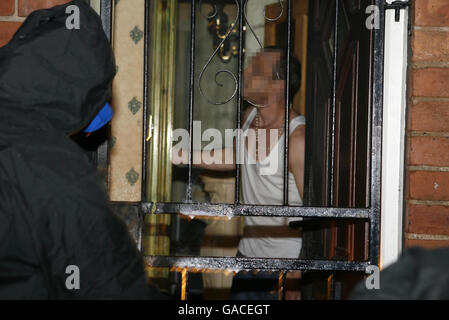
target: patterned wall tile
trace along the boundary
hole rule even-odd
[[[135,98],[137,97],[133,97],[133,98],[128,104],[128,108],[132,113],[134,115],[139,111],[142,105],[142,103]]]
[[[143,37],[144,35],[143,31],[140,30],[138,26],[137,26],[130,32],[130,36],[135,43],[138,44]]]
[[[137,182],[139,178],[139,174],[133,169],[135,168],[131,168],[126,174],[126,178],[129,184],[132,186]]]
[[[113,84],[113,106],[115,111],[111,126],[111,143],[114,147],[110,149],[110,174],[109,193],[111,201],[141,201],[142,151],[142,137],[143,131],[142,120],[144,48],[144,4],[145,0],[116,0],[114,23],[114,50],[118,72]]]

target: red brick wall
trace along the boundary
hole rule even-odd
[[[27,15],[36,9],[52,7],[53,6],[69,2],[69,0],[0,0],[0,46],[7,44],[13,35],[19,27]]]
[[[18,10],[19,16],[26,16],[32,12],[38,9],[51,7],[69,2],[68,0],[19,0],[18,3]]]
[[[412,10],[413,29],[411,43],[412,55],[409,67],[410,75],[410,87],[407,131],[406,180],[405,244],[408,247],[417,245],[430,248],[434,247],[449,246],[449,0],[415,0]]]

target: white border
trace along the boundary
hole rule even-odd
[[[381,227],[380,268],[384,268],[396,261],[401,253],[402,249],[403,219],[404,154],[406,103],[408,40],[408,9],[401,11],[400,23],[395,21],[395,10],[387,10],[385,18],[385,51],[384,76],[383,136],[382,169]]]

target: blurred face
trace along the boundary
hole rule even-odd
[[[245,70],[243,80],[244,84],[243,91],[243,98],[248,101],[259,106],[265,106],[268,104],[270,96],[274,95],[278,96],[283,94],[282,80],[273,79],[273,70],[275,65],[280,59],[280,53],[276,52],[260,52],[250,60],[248,66]]]

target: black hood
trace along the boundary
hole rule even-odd
[[[54,7],[50,9],[38,10],[30,14],[9,43],[0,49],[0,142],[10,138],[19,137],[25,133],[46,131],[64,134],[68,134],[87,126],[101,108],[111,97],[110,86],[115,73],[115,63],[110,44],[103,30],[100,17],[84,0],[75,0],[63,5]],[[77,5],[80,15],[80,29],[68,29],[65,24],[72,12],[66,13],[67,6]]]

